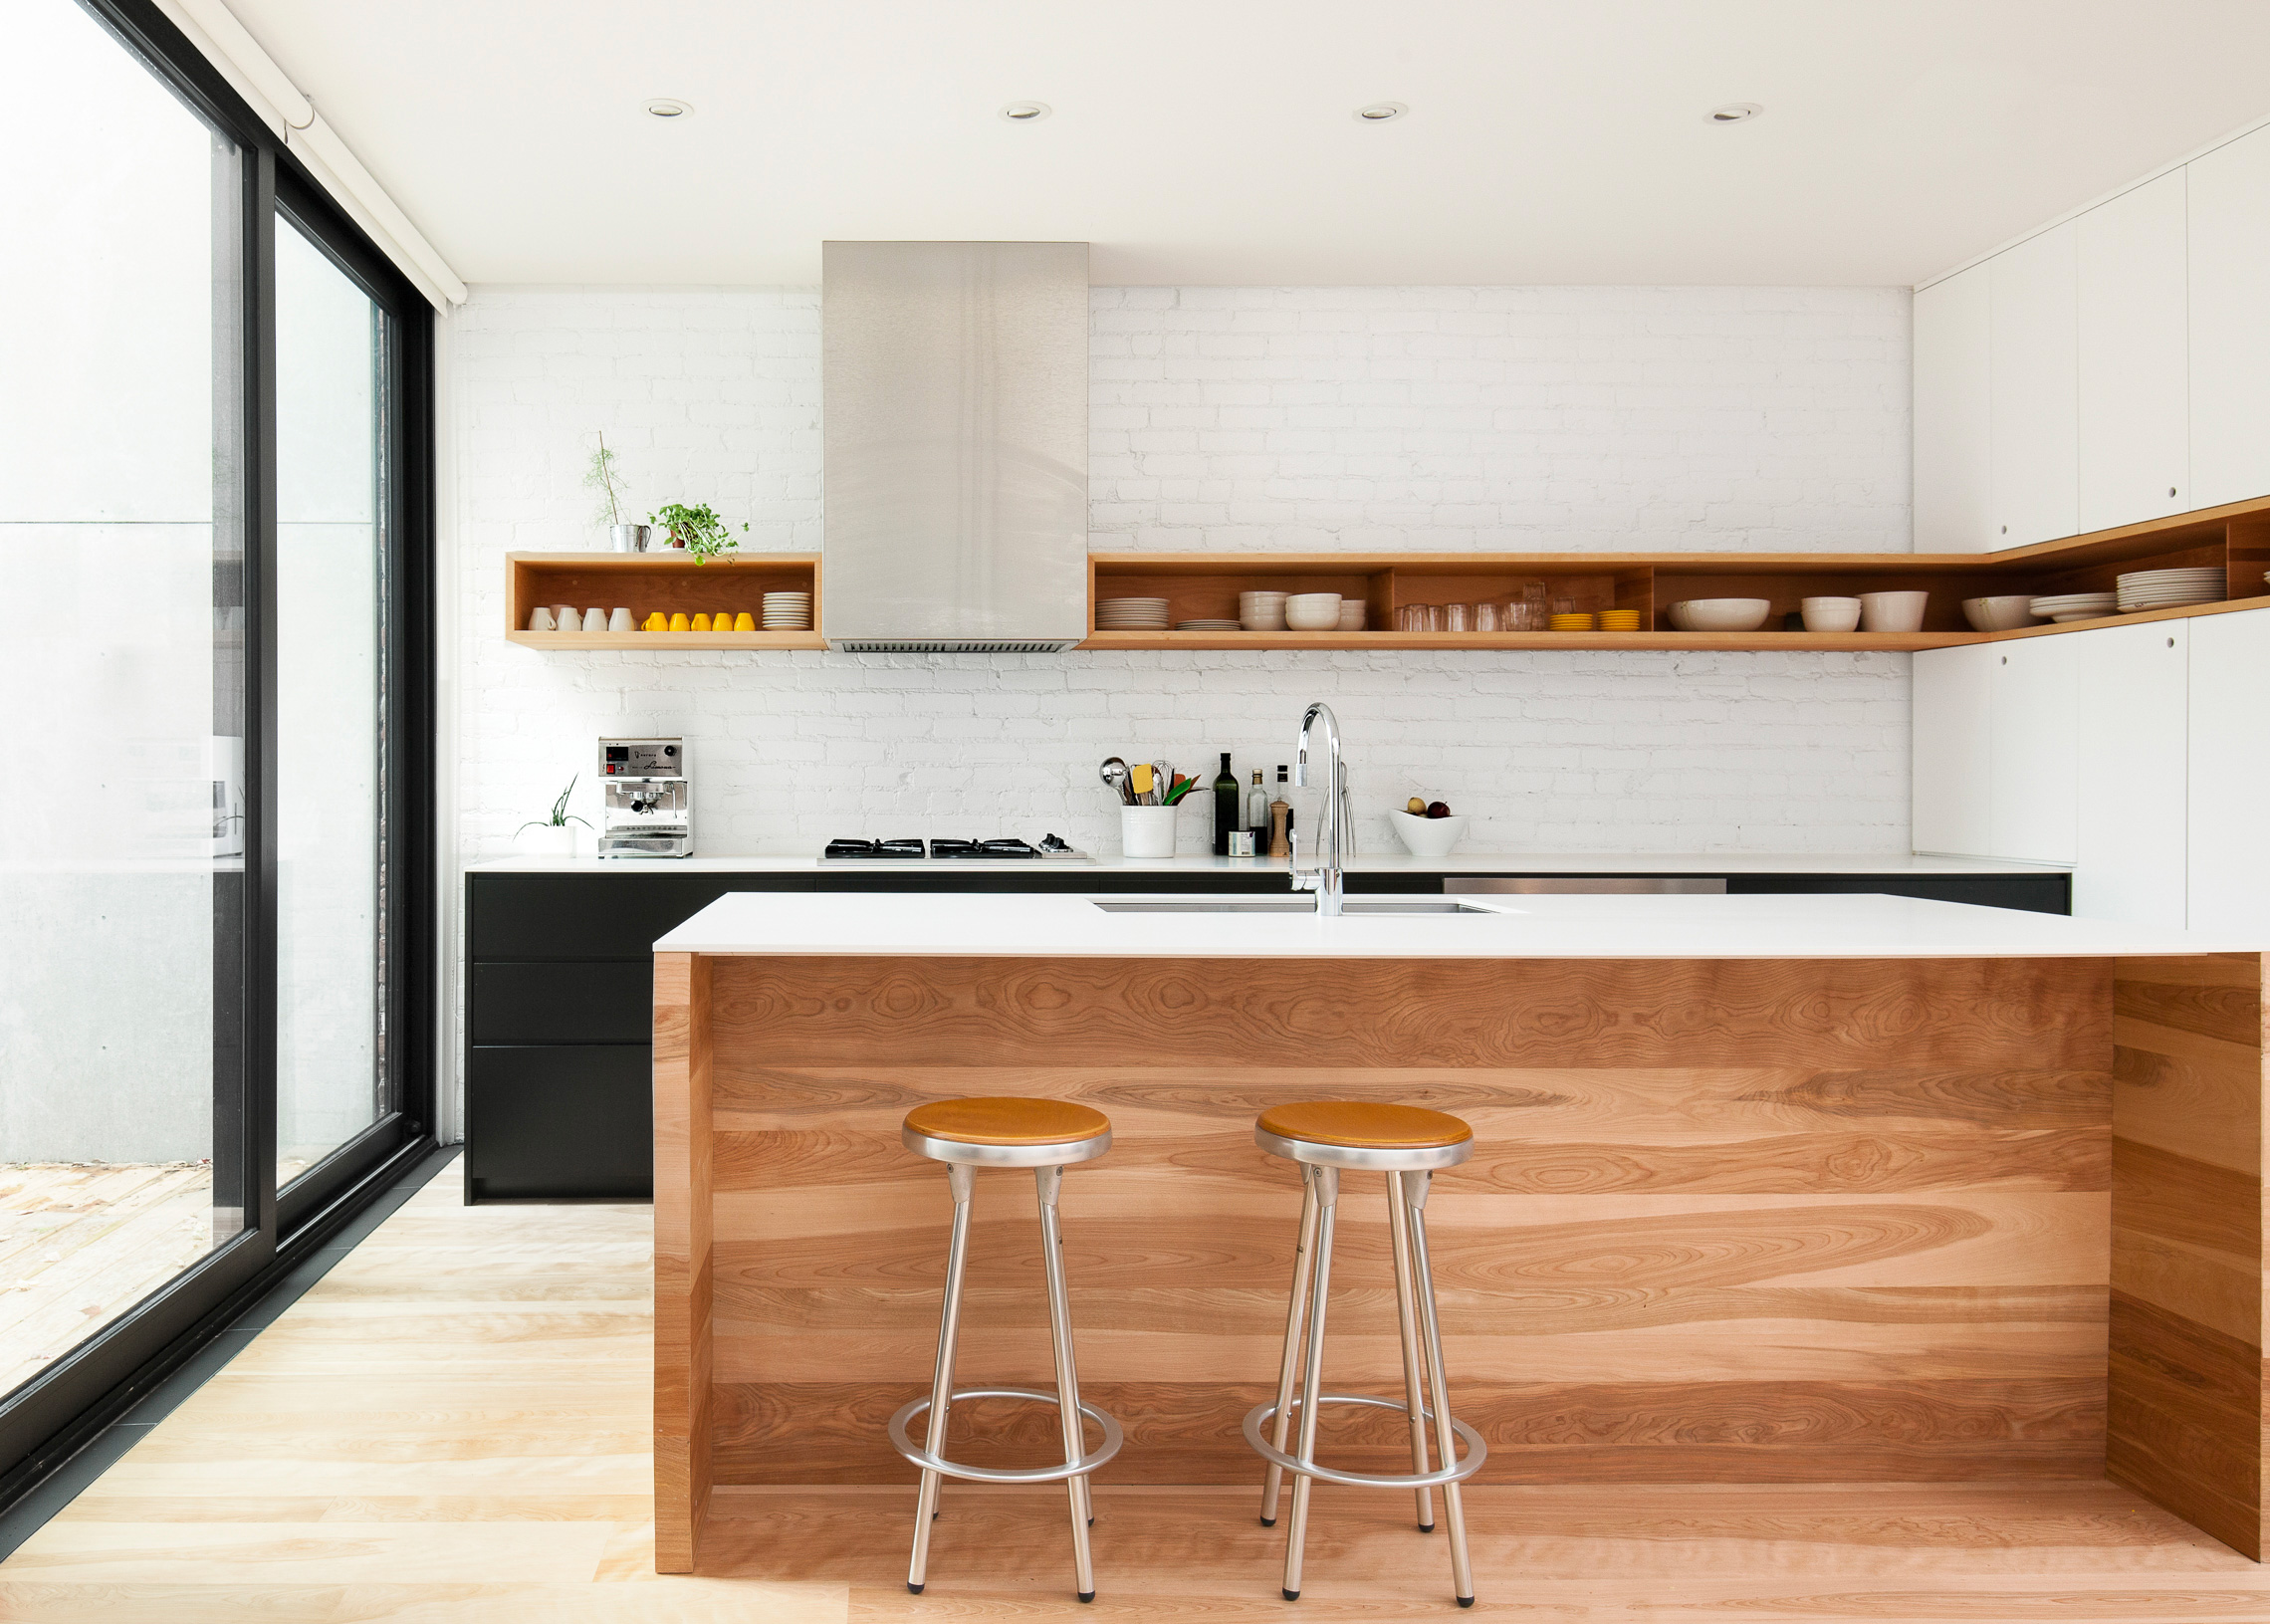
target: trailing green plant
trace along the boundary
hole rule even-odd
[[[626,484],[616,464],[616,454],[604,445],[603,431],[597,434],[597,449],[590,458],[583,481],[586,487],[598,490],[603,502],[603,523],[612,526],[623,523],[620,514],[620,499],[625,493]]]
[[[586,828],[591,827],[586,820],[566,811],[571,793],[579,779],[579,773],[570,779],[569,784],[559,794],[547,816],[526,822],[516,831],[516,835],[531,826],[548,827],[564,827],[570,822],[582,824]]]
[[[738,539],[731,534],[730,528],[709,505],[667,504],[650,516],[650,522],[667,527],[674,542],[690,553],[698,566],[739,547]],[[745,523],[740,528],[745,534],[750,527]]]

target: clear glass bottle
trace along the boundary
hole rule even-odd
[[[1252,835],[1254,855],[1264,855],[1268,850],[1270,831],[1269,798],[1263,784],[1263,775],[1261,769],[1254,769],[1251,774],[1251,787],[1247,797],[1246,825]]]

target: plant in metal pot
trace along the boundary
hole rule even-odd
[[[579,779],[579,774],[572,777],[557,798],[546,816],[526,822],[516,832],[516,837],[539,854],[572,855],[575,835],[571,824],[579,824],[587,829],[591,827],[585,819],[567,811],[572,791]],[[531,828],[540,831],[534,839],[525,838]]]
[[[662,506],[651,518],[651,522],[669,528],[673,545],[682,547],[692,555],[698,566],[739,547],[738,540],[717,513],[708,504],[688,505],[675,503]],[[749,527],[745,522],[740,528],[745,534]]]

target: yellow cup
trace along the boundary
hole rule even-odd
[[[667,622],[663,614],[659,611],[652,611],[641,624],[641,629],[647,631],[657,631],[666,629]]]
[[[694,631],[711,631],[711,620],[709,614],[705,612],[698,612],[692,616],[690,629]]]
[[[681,611],[673,613],[670,617],[668,628],[671,632],[691,630],[691,623],[687,614]]]
[[[748,611],[744,610],[739,612],[735,617],[732,629],[737,632],[751,632],[758,629],[753,615]]]

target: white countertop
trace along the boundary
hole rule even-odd
[[[2065,873],[2067,867],[2014,861],[1909,854],[1608,853],[1461,852],[1436,859],[1398,854],[1358,855],[1345,864],[1351,872],[1438,874],[1770,875],[1775,874],[1959,876]],[[1284,873],[1283,859],[1216,857],[1209,852],[1148,860],[1098,854],[1090,862],[1064,863],[1031,860],[821,862],[815,854],[701,855],[680,859],[600,859],[594,856],[501,858],[468,864],[468,872],[825,872],[864,875],[895,871],[933,875],[963,870],[1064,874],[1117,872],[1204,873]]]
[[[2259,951],[2264,944],[2030,912],[1875,895],[1664,896],[1553,896],[1463,899],[1488,909],[1488,916],[1315,918],[1312,914],[1113,913],[1074,895],[1000,894],[973,909],[967,896],[911,893],[739,892],[722,897],[656,942],[655,951],[792,955],[1500,958],[1658,958],[2093,957]]]

